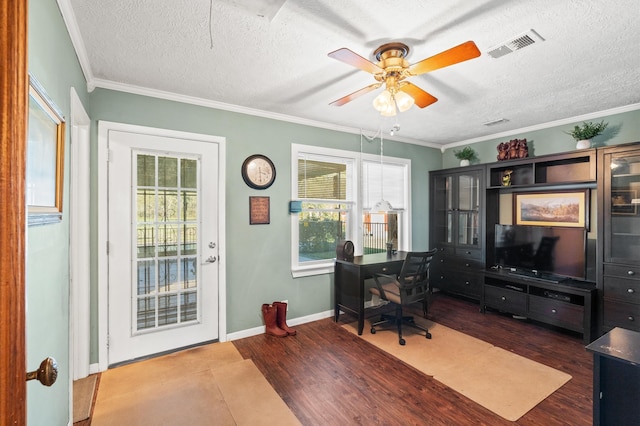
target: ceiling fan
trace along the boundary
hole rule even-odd
[[[422,74],[462,62],[480,56],[480,52],[473,41],[468,41],[411,65],[405,59],[409,52],[409,48],[406,44],[399,42],[391,42],[378,47],[374,52],[374,56],[378,63],[374,63],[346,48],[339,49],[328,54],[328,56],[372,74],[377,82],[330,103],[330,105],[341,106],[369,92],[377,89],[385,84],[385,90],[373,100],[374,107],[383,115],[392,116],[396,114],[396,108],[402,112],[407,110],[415,103],[418,107],[423,108],[436,102],[436,98],[419,87],[405,80],[410,77]]]

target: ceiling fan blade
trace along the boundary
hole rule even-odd
[[[436,102],[439,100],[419,87],[409,82],[407,82],[398,89],[408,94],[414,98],[415,103],[418,107],[423,108]]]
[[[355,67],[372,74],[382,73],[384,70],[368,60],[361,56],[346,48],[342,48],[335,51],[329,53],[328,56],[334,59],[338,60],[347,64]]]
[[[473,41],[468,41],[459,45],[416,63],[412,65],[408,68],[408,72],[412,75],[417,75],[432,71],[475,58],[480,56],[480,52]]]
[[[378,88],[383,84],[381,83],[375,83],[350,94],[330,103],[329,105],[341,106],[357,98],[358,97]]]

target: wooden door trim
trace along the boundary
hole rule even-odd
[[[25,183],[28,98],[27,41],[27,0],[4,0],[0,14],[0,28],[6,28],[0,34],[0,69],[4,70],[0,74],[0,348],[0,418],[3,424],[26,424],[25,292]]]

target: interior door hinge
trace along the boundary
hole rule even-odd
[[[108,256],[110,251],[109,249],[110,245],[108,240],[106,243],[106,253]]]
[[[109,162],[111,161],[111,152],[112,152],[108,147],[106,150],[106,161]]]

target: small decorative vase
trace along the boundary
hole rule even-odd
[[[578,140],[576,144],[576,149],[587,149],[591,147],[591,140],[589,139],[585,139],[587,140]]]
[[[461,161],[460,159],[460,166],[469,166],[470,164],[470,160],[466,159],[462,159]]]

